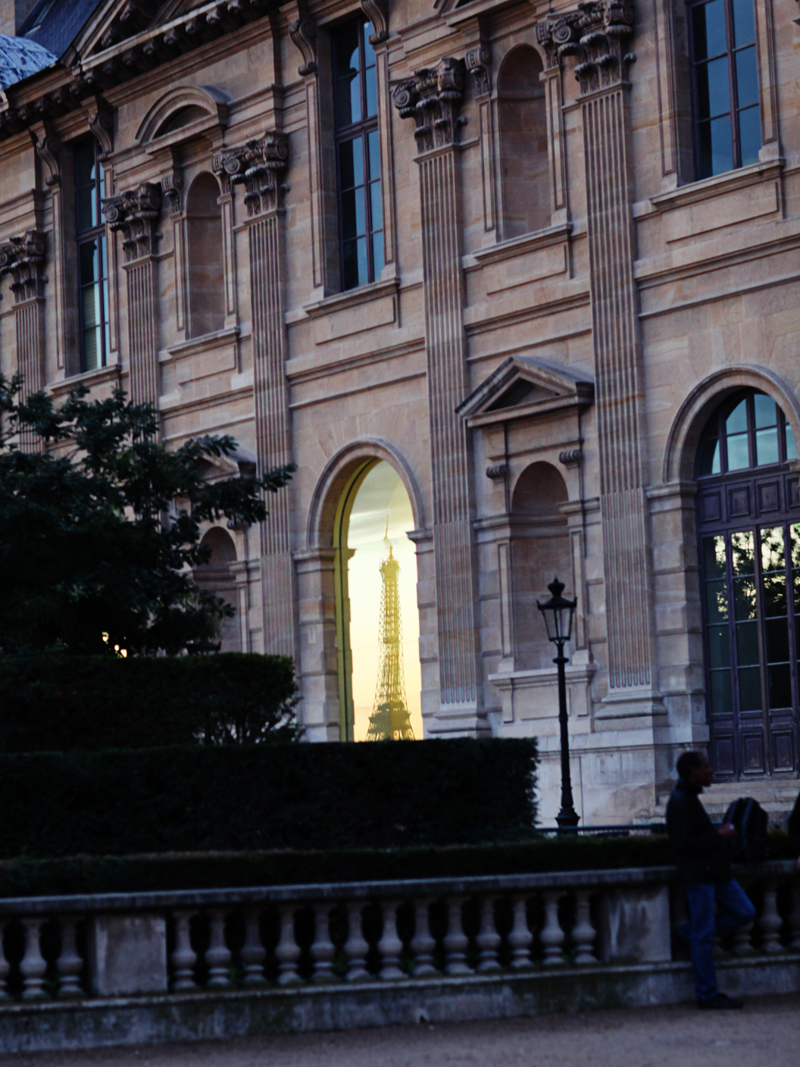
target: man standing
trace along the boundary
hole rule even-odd
[[[725,841],[735,836],[736,830],[731,823],[716,830],[698,797],[703,789],[711,784],[713,773],[706,756],[699,752],[687,751],[679,757],[676,767],[679,779],[667,805],[667,827],[680,878],[686,887],[691,923],[685,924],[687,937],[690,942],[698,1008],[720,1010],[742,1008],[743,1002],[718,991],[713,949],[716,933],[722,934],[753,921],[756,913],[752,903],[732,875]]]

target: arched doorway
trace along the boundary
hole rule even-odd
[[[374,459],[363,464],[351,477],[341,497],[335,523],[337,644],[339,664],[341,737],[355,741],[422,737],[419,619],[416,593],[417,575],[415,547],[407,535],[415,526],[410,499],[403,482],[389,462]]]
[[[798,769],[798,713],[800,698],[797,662],[800,645],[800,498],[797,475],[790,471],[789,462],[797,457],[794,436],[785,415],[770,395],[748,388],[728,397],[712,415],[699,442],[695,472],[698,484],[697,510],[707,703],[713,765],[719,774],[737,778],[776,773],[795,774]]]
[[[193,577],[198,588],[220,598],[237,610],[238,606],[236,583],[232,566],[237,560],[236,548],[233,539],[228,531],[221,527],[212,527],[203,536],[201,546],[210,550],[210,557],[207,563],[195,568]],[[222,620],[219,636],[221,651],[228,652],[240,651],[239,622],[238,618],[234,616]]]

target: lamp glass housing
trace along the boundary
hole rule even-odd
[[[562,596],[565,585],[555,577],[548,587],[552,597],[544,603],[540,603],[537,599],[537,606],[544,617],[549,640],[558,644],[562,645],[570,640],[573,620],[578,599],[570,600]]]

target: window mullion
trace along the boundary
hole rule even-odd
[[[738,105],[738,93],[736,69],[736,61],[733,14],[733,7],[732,0],[725,0],[726,38],[728,48],[729,76],[729,88],[731,112],[731,123],[732,151],[734,167],[737,168],[741,166],[741,152],[739,140]]]

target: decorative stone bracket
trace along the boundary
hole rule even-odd
[[[245,145],[215,156],[212,163],[214,172],[233,185],[241,184],[245,186],[245,203],[250,217],[275,209],[280,206],[281,194],[289,188],[280,182],[280,176],[288,166],[289,151],[287,135],[269,130],[262,139],[249,141]]]
[[[12,237],[9,242],[0,247],[0,277],[10,274],[12,278],[11,287],[17,303],[43,296],[46,278],[43,273],[47,243],[46,233],[36,230],[28,230],[20,237]]]
[[[537,39],[545,48],[550,66],[560,66],[567,57],[574,57],[578,60],[574,72],[584,94],[618,83],[627,76],[628,67],[635,61],[635,54],[627,51],[627,44],[634,31],[635,8],[632,0],[589,0],[578,5],[578,10],[546,18],[536,26]]]
[[[360,0],[360,6],[375,31],[369,38],[370,43],[374,46],[385,42],[389,35],[388,25],[389,11],[389,0]]]
[[[415,134],[420,152],[426,152],[435,148],[456,144],[460,127],[466,123],[466,119],[458,116],[463,98],[465,77],[465,65],[463,60],[444,56],[436,66],[415,71],[413,77],[400,83],[393,92],[393,100],[402,118],[414,118],[416,125]]]
[[[145,182],[119,196],[113,197],[103,202],[103,214],[113,233],[120,230],[123,235],[123,247],[127,264],[152,255],[156,252],[156,243],[159,236],[156,227],[161,207],[161,185]]]

